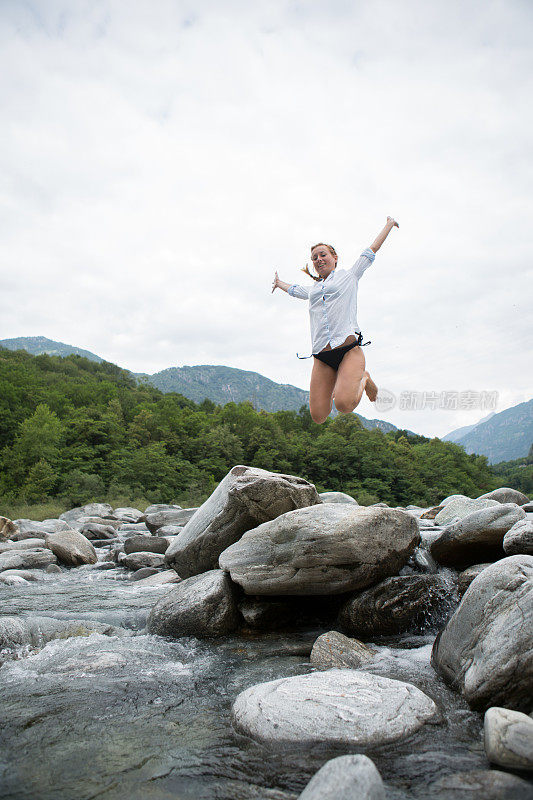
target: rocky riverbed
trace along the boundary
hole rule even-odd
[[[353,499],[335,492],[321,495],[303,479],[240,466],[232,470],[200,510],[158,505],[142,511],[93,504],[44,522],[0,519],[0,617],[2,733],[1,797],[30,799],[149,798],[291,799],[336,798],[532,798],[533,574],[531,503],[513,490],[500,490],[482,498],[446,497],[436,509],[359,507]]]

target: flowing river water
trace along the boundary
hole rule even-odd
[[[0,796],[14,800],[119,800],[214,800],[287,800],[297,797],[311,777],[328,758],[355,750],[318,747],[269,749],[233,731],[230,708],[238,693],[256,683],[310,672],[309,654],[313,641],[327,629],[241,635],[205,642],[190,637],[171,641],[144,632],[148,611],[170,587],[139,587],[120,566],[106,571],[82,566],[56,575],[43,574],[38,581],[0,587],[2,615],[46,616],[64,620],[90,620],[127,628],[128,635],[87,635],[55,639],[38,647],[25,646],[3,654],[0,670],[0,702],[2,710],[2,741]],[[428,784],[454,772],[488,768],[482,741],[482,715],[471,711],[466,703],[443,684],[429,664],[435,633],[375,640],[376,659],[364,670],[411,682],[433,698],[442,713],[441,723],[428,725],[405,741],[365,750],[379,769],[391,799],[426,798]]]

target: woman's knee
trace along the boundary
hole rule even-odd
[[[335,407],[339,413],[350,413],[357,407],[358,403],[353,400],[347,399],[340,397],[335,397]]]
[[[326,420],[330,413],[331,409],[326,412],[322,411],[320,412],[316,409],[310,407],[310,414],[313,421],[317,424],[322,424]]]

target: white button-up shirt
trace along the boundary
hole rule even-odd
[[[310,288],[294,284],[289,287],[288,294],[299,299],[309,299],[309,309],[311,329],[312,353],[316,354],[323,350],[329,342],[332,349],[343,344],[348,336],[360,333],[357,321],[357,293],[359,279],[375,258],[375,253],[367,247],[351,269],[346,270],[335,268],[326,279],[315,281]]]

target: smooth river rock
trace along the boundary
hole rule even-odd
[[[358,669],[374,659],[375,651],[358,640],[348,637],[337,631],[330,631],[318,637],[314,643],[310,657],[310,662],[313,667],[320,669],[342,668],[353,669]]]
[[[169,544],[166,538],[161,536],[141,535],[135,535],[128,538],[124,543],[124,552],[127,554],[138,552],[150,552],[160,554],[164,554],[168,548]]]
[[[492,564],[490,563],[485,563],[483,564],[477,564],[472,566],[461,572],[458,576],[457,590],[460,597],[464,595],[466,591],[475,578],[486,568]]]
[[[138,570],[145,567],[150,567],[158,569],[165,567],[165,560],[164,555],[148,551],[144,552],[141,551],[128,554],[121,554],[118,559],[119,565],[131,570]]]
[[[280,474],[246,466],[234,466],[213,493],[199,509],[172,543],[166,553],[167,561],[183,578],[217,567],[220,554],[229,546],[240,539],[244,533],[260,524],[273,519],[293,509],[321,504],[314,485],[300,477]]]
[[[13,569],[45,569],[48,565],[57,563],[56,557],[48,548],[43,548],[31,550],[20,550],[8,551],[0,554],[0,572]]]
[[[230,573],[232,580],[241,586],[248,595],[311,595],[338,594],[365,587],[384,577],[396,574],[405,563],[419,542],[420,537],[416,520],[408,512],[379,508],[368,508],[346,504],[327,503],[286,513],[245,533],[241,540],[224,551],[219,558],[220,567]]]
[[[524,554],[533,555],[533,519],[521,519],[510,528],[505,535],[503,541],[503,549],[507,555]]]
[[[298,800],[385,800],[386,796],[385,788],[379,772],[370,758],[364,755],[344,755],[330,760],[316,773],[300,795]]]
[[[83,506],[74,508],[59,515],[59,519],[67,523],[73,528],[77,528],[80,519],[88,517],[95,517],[105,519],[114,519],[113,510],[110,504],[103,503],[91,503]]]
[[[502,559],[483,570],[469,586],[459,606],[434,643],[431,664],[450,686],[463,695],[472,708],[485,711],[491,706],[502,706],[527,713],[533,711],[533,556],[518,555]]]
[[[152,533],[158,532],[162,528],[170,526],[184,526],[194,515],[197,510],[196,508],[185,509],[177,507],[178,508],[161,510],[149,514],[145,514],[142,518],[144,520],[147,527]]]
[[[438,538],[433,541],[430,546],[431,555],[442,565],[457,567],[464,567],[474,564],[498,559],[504,557],[503,540],[506,533],[518,520],[525,518],[525,512],[516,504],[510,503],[493,506],[476,511],[468,515],[458,522],[446,527]]]
[[[356,636],[371,637],[377,635],[392,635],[408,631],[420,633],[435,627],[449,617],[454,599],[455,584],[451,584],[444,576],[427,574],[391,577],[380,583],[354,596],[341,608],[338,619],[338,624],[345,632]]]
[[[515,489],[507,487],[502,487],[482,495],[477,499],[490,499],[495,500],[501,503],[514,503],[520,505],[522,505],[529,502],[529,498],[521,492]]]
[[[458,521],[462,519],[466,516],[475,511],[497,505],[499,504],[496,500],[486,499],[473,499],[466,497],[457,498],[447,503],[442,509],[434,518],[436,525],[445,526]]]
[[[357,501],[351,496],[343,492],[327,491],[319,494],[320,500],[324,503],[352,503],[358,505]]]
[[[385,744],[406,738],[428,722],[437,722],[440,718],[434,702],[413,685],[356,670],[332,669],[327,671],[280,679],[254,686],[240,693],[234,702],[232,715],[235,728],[256,740],[269,745],[297,744],[308,746],[320,743],[331,745],[348,745],[353,748]]]
[[[516,776],[497,770],[475,770],[470,772],[462,772],[448,775],[429,785],[426,796],[432,800],[533,800],[533,788],[529,782]]]
[[[65,565],[74,567],[84,564],[95,564],[98,560],[96,552],[93,546],[87,538],[77,531],[60,531],[56,533],[47,535],[45,539],[46,546],[56,555],[59,561]]]
[[[114,635],[128,636],[132,633],[121,628],[90,620],[60,620],[49,617],[32,617],[26,618],[10,616],[0,616],[0,649],[5,648],[11,649],[23,645],[29,645],[40,647],[47,642],[58,638],[63,639],[80,636],[87,636],[93,633],[100,633],[106,635]]]
[[[220,570],[214,570],[183,580],[178,586],[167,594],[153,607],[148,620],[147,628],[150,633],[174,637],[186,636],[207,637],[224,635],[235,630],[242,620],[239,614],[236,603],[235,590],[226,574]]]
[[[485,751],[490,762],[510,769],[533,770],[533,720],[527,715],[520,712],[499,707],[490,707],[485,714],[484,723],[484,735]]]

